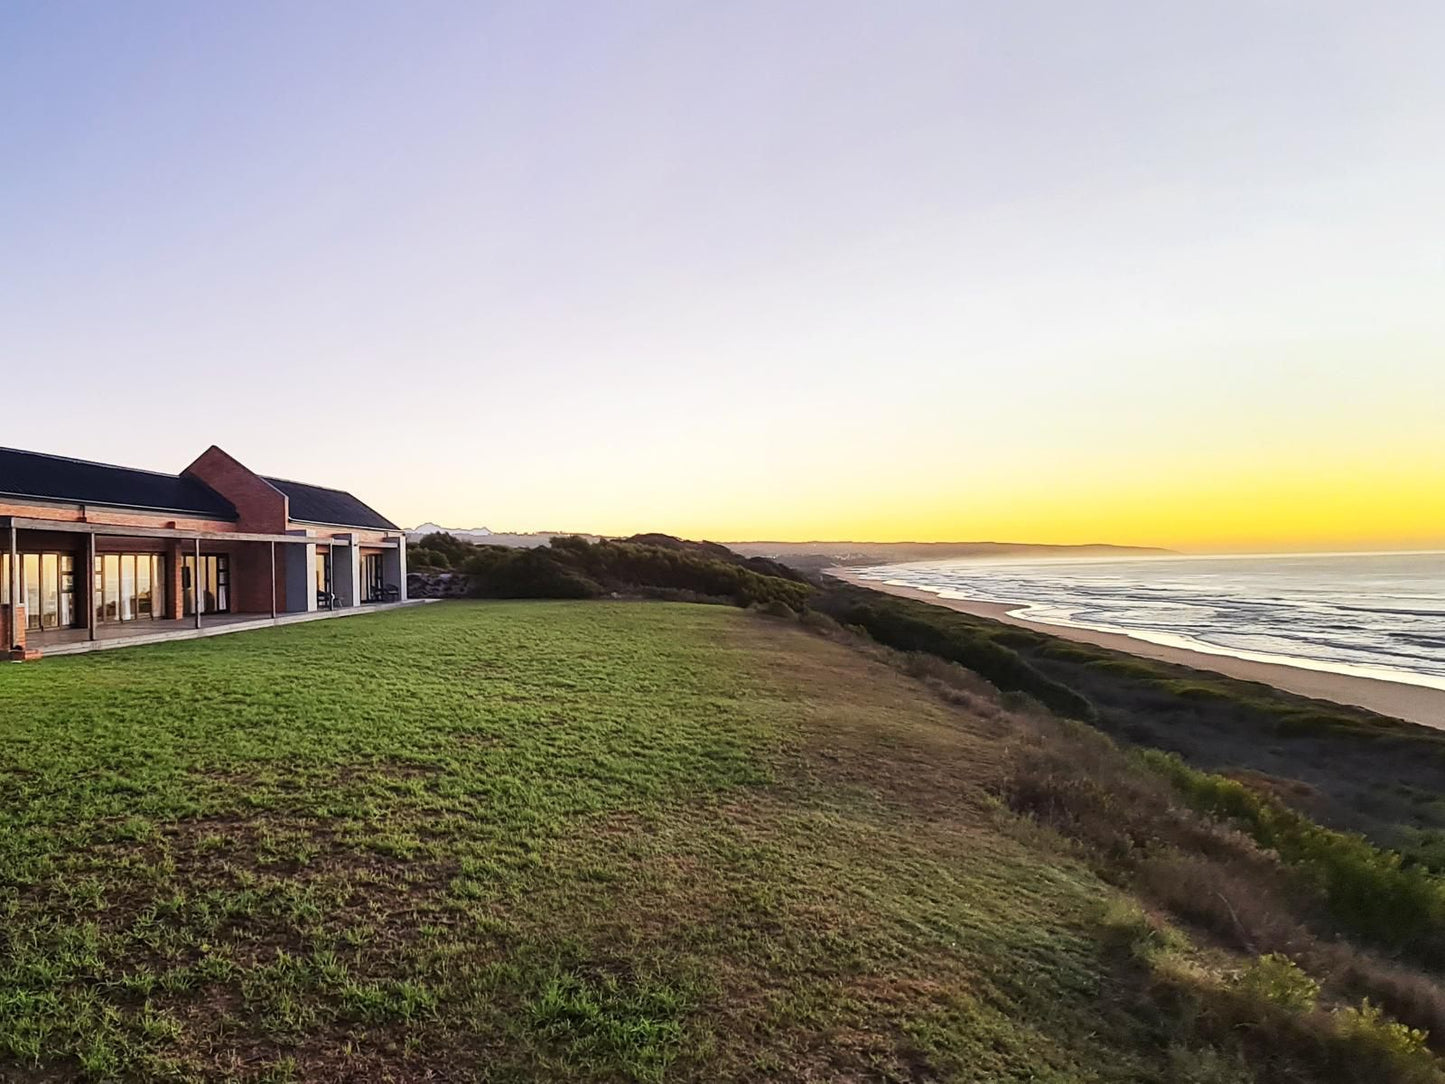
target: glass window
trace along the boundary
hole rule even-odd
[[[163,618],[165,614],[165,559],[159,555],[143,553],[97,555],[95,564],[94,585],[95,614],[97,623],[128,622]]]
[[[184,614],[191,615],[195,613],[196,600],[199,599],[202,613],[229,612],[229,559],[227,555],[201,555],[199,567],[193,554],[184,558],[182,577]]]
[[[74,619],[74,557],[69,554],[51,552],[47,553],[23,553],[19,555],[20,599],[26,608],[26,626],[34,630],[52,629],[71,626]],[[10,596],[10,561],[6,553],[0,556],[0,578],[4,584],[0,600],[8,603]]]
[[[72,627],[75,623],[75,605],[74,556],[67,554],[59,555],[59,572],[60,576],[59,595],[59,627]]]
[[[214,558],[215,608],[217,612],[229,612],[229,558],[225,555],[220,555]]]
[[[58,554],[46,553],[40,555],[41,587],[40,626],[44,628],[54,628],[58,622],[59,600]]]
[[[120,581],[119,612],[121,621],[133,621],[136,615],[135,596],[136,566],[136,557],[132,554],[123,554],[119,556],[120,568]]]
[[[40,625],[40,554],[21,554],[22,574],[22,590],[26,609],[27,627],[38,629]]]
[[[317,546],[316,561],[316,588],[319,604],[324,608],[330,608],[332,596],[332,565],[330,552]]]
[[[148,618],[153,616],[152,591],[154,555],[141,555],[137,558],[135,584],[135,611],[138,617]]]
[[[120,619],[120,555],[108,554],[102,557],[104,586],[103,600],[105,620],[114,622]]]
[[[366,554],[363,558],[363,588],[365,601],[371,602],[380,601],[384,598],[384,568],[382,554]]]

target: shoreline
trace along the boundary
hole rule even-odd
[[[945,598],[927,591],[863,579],[847,568],[825,568],[824,573],[848,584],[932,604],[1039,632],[1149,659],[1219,673],[1235,679],[1262,683],[1297,695],[1365,709],[1386,716],[1437,729],[1445,729],[1445,690],[1374,678],[1302,668],[1282,663],[1268,663],[1162,645],[1120,634],[1031,621],[1010,614],[1022,606]]]

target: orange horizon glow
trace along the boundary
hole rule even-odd
[[[1356,421],[1348,442],[1335,435],[1341,431],[1300,413],[1298,431],[1271,448],[1252,447],[1244,434],[1211,433],[1221,450],[1179,455],[1160,442],[1153,456],[1132,450],[1135,442],[1152,445],[1155,435],[1134,433],[1111,448],[1090,447],[1068,458],[1048,450],[997,456],[986,470],[939,472],[909,467],[910,455],[927,462],[988,459],[988,450],[918,446],[874,452],[875,462],[840,471],[790,449],[800,474],[769,481],[769,466],[740,456],[731,464],[653,463],[636,478],[620,476],[587,488],[566,515],[545,507],[547,495],[504,489],[497,504],[516,507],[507,517],[481,516],[454,491],[434,502],[414,493],[415,519],[456,527],[562,529],[615,536],[651,531],[722,541],[995,542],[1075,545],[1098,544],[1157,547],[1185,552],[1345,552],[1445,549],[1445,461],[1424,411],[1399,411],[1393,433]],[[687,473],[706,467],[706,484],[687,488]]]

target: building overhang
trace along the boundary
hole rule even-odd
[[[9,516],[0,518],[0,529],[8,529],[74,533],[118,537],[155,538],[194,541],[263,542],[281,544],[315,544],[344,547],[352,544],[350,537],[222,531],[203,531],[183,529],[133,526]],[[398,548],[400,542],[365,542],[369,548]]]
[[[160,518],[180,518],[218,522],[235,522],[236,516],[220,515],[213,511],[107,503],[98,501],[83,502],[69,501],[26,494],[7,493],[0,493],[0,498],[11,504],[46,509],[73,511],[83,515],[90,511],[119,514],[138,514]]]

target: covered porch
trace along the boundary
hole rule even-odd
[[[274,617],[245,614],[222,614],[207,618],[199,628],[189,619],[158,619],[143,626],[135,624],[113,624],[98,626],[92,639],[88,628],[61,628],[29,632],[29,644],[47,657],[85,653],[107,649],[202,638],[295,623],[344,617],[427,604],[435,600],[411,600],[402,602],[378,603],[357,607],[299,613],[281,613]]]
[[[139,643],[178,638],[180,634],[280,623],[284,619],[357,612],[360,608],[404,600],[404,589],[387,588],[404,580],[404,541],[400,538],[362,541],[356,533],[301,530],[269,534],[12,517],[0,517],[0,651],[22,658],[73,651],[77,644]]]

